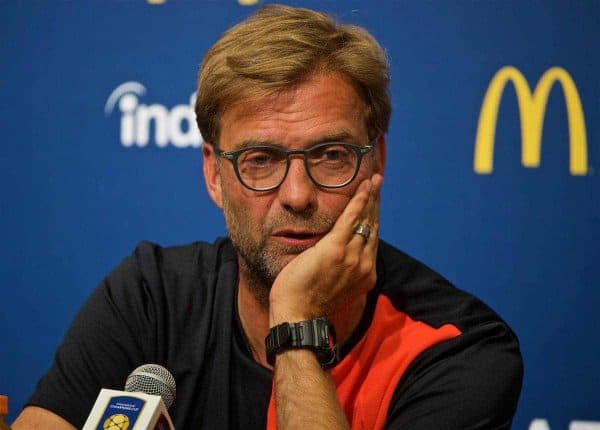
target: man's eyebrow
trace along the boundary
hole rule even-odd
[[[259,146],[282,147],[282,145],[274,141],[266,139],[246,139],[239,143],[234,146],[233,151],[244,149],[250,147]]]
[[[346,142],[350,141],[354,142],[356,140],[354,135],[348,130],[342,129],[327,133],[319,138],[312,141],[312,144],[326,143],[331,142]]]
[[[311,140],[310,146],[316,145],[321,143],[336,142],[346,142],[350,141],[354,142],[356,140],[353,134],[348,130],[343,129],[327,133],[315,139]],[[264,139],[248,138],[234,145],[232,152],[250,147],[259,146],[267,146],[279,148],[284,148],[284,145],[276,141],[268,139]]]

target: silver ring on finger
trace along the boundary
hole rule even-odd
[[[362,236],[367,240],[369,239],[371,232],[371,230],[369,226],[363,223],[361,223],[355,228],[354,233]]]

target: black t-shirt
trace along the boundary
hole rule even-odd
[[[221,239],[212,244],[199,242],[179,247],[163,248],[145,241],[94,291],[74,321],[57,352],[51,369],[40,381],[28,404],[42,407],[58,414],[77,427],[82,427],[101,388],[123,389],[126,378],[133,369],[144,363],[159,363],[171,371],[177,382],[177,399],[169,411],[177,429],[213,429],[218,428],[265,429],[272,386],[272,373],[253,360],[238,317],[236,303],[238,267],[236,253],[229,239]],[[384,296],[393,310],[433,332],[446,324],[456,328],[457,335],[419,350],[402,373],[386,412],[386,428],[427,429],[509,428],[519,395],[522,377],[522,363],[517,340],[514,334],[496,314],[474,297],[451,286],[447,281],[414,259],[380,241],[377,267],[378,279],[358,328],[341,350],[342,357],[351,357],[356,345],[364,340]],[[412,348],[400,341],[398,348]]]

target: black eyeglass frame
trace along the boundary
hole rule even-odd
[[[263,145],[250,146],[234,151],[227,152],[213,146],[215,152],[218,157],[229,160],[232,164],[237,177],[241,184],[245,187],[253,191],[262,192],[271,191],[278,188],[286,180],[290,165],[290,156],[295,155],[303,155],[305,168],[308,175],[315,184],[320,187],[332,189],[342,188],[352,182],[356,177],[361,166],[363,157],[375,148],[376,138],[374,138],[365,146],[361,146],[343,142],[328,142],[315,145],[305,150],[287,150],[273,146]],[[323,147],[332,145],[340,145],[353,151],[357,156],[357,161],[354,173],[350,178],[341,184],[337,185],[325,185],[318,182],[312,175],[308,163],[308,155],[313,151]],[[263,188],[258,188],[252,187],[245,183],[241,176],[238,166],[238,159],[241,154],[250,150],[259,150],[262,149],[274,151],[286,156],[286,168],[282,179],[274,186]]]

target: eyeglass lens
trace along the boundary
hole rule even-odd
[[[359,154],[350,146],[339,144],[327,144],[314,147],[307,152],[305,164],[311,177],[320,185],[328,187],[339,186],[349,181],[355,174],[358,167]],[[240,178],[249,188],[260,189],[266,189],[277,186],[285,177],[288,167],[288,154],[283,150],[276,148],[263,147],[249,149],[241,153],[237,159],[237,166]]]

